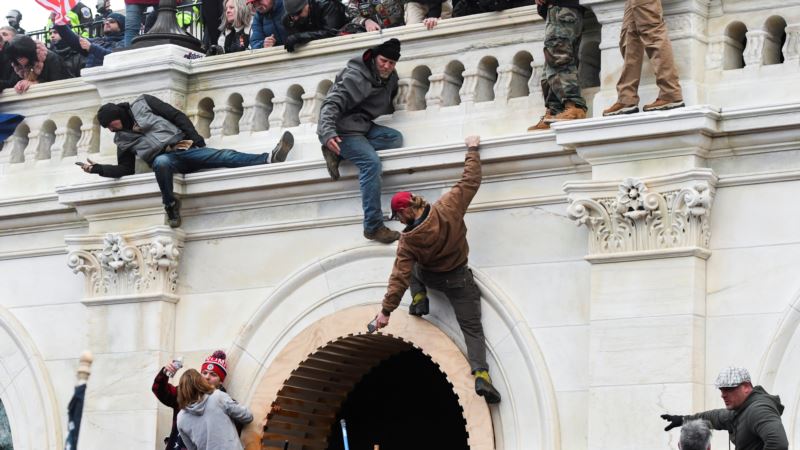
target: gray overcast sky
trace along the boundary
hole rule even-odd
[[[33,0],[0,0],[0,9],[3,15],[0,21],[1,25],[7,25],[5,16],[9,9],[16,9],[20,11],[23,17],[20,25],[27,31],[43,29],[48,17],[49,12]],[[124,10],[124,0],[111,0],[112,7],[115,11]],[[85,4],[92,9],[93,13],[95,12],[96,0],[81,0]]]

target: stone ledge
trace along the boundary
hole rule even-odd
[[[667,249],[627,252],[623,252],[611,254],[592,254],[585,257],[586,260],[593,264],[600,264],[658,259],[686,257],[696,257],[704,260],[709,258],[711,254],[710,250],[698,247],[686,247],[684,248],[673,248]]]

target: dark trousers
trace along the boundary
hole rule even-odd
[[[205,169],[218,168],[233,168],[264,164],[268,162],[269,154],[255,154],[243,153],[232,150],[219,150],[206,147],[202,148],[193,148],[188,150],[163,153],[156,157],[151,165],[162,194],[162,200],[165,206],[171,205],[175,200],[173,192],[173,175],[177,173],[186,174]]]
[[[458,322],[465,339],[468,357],[472,371],[481,370],[487,370],[485,340],[481,320],[480,291],[474,280],[472,272],[466,265],[448,272],[434,272],[428,271],[415,264],[410,285],[412,297],[421,292],[426,292],[428,288],[443,292],[452,305]]]

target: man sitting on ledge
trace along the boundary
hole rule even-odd
[[[173,173],[187,174],[205,169],[226,167],[230,168],[284,162],[294,143],[292,134],[286,131],[271,153],[253,154],[243,153],[232,150],[219,150],[205,147],[205,142],[185,114],[168,104],[150,95],[143,94],[131,103],[105,104],[98,110],[98,123],[114,133],[114,142],[117,146],[118,165],[98,164],[88,159],[81,167],[86,172],[106,177],[117,178],[134,173],[136,155],[152,167],[161,192],[169,226],[175,228],[181,225],[180,202],[173,194]]]

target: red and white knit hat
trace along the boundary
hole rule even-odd
[[[222,350],[218,350],[206,358],[201,368],[201,371],[214,371],[219,377],[221,382],[223,382],[227,374],[226,354]]]

